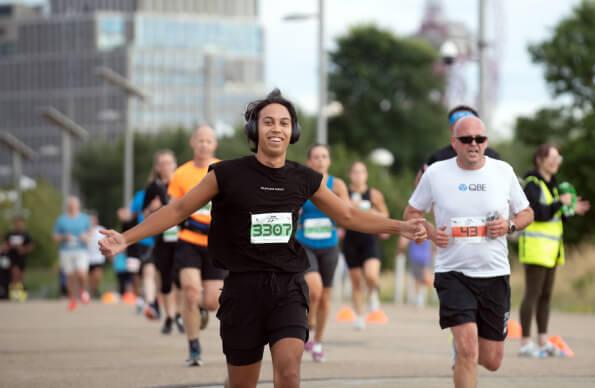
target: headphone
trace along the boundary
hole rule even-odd
[[[247,120],[244,127],[246,135],[257,147],[258,144],[258,122],[257,115],[255,111],[256,106],[247,112]],[[296,116],[295,118],[292,116],[291,124],[292,128],[290,140],[290,144],[294,144],[300,139],[301,129]]]

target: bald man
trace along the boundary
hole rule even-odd
[[[223,286],[223,280],[226,275],[225,271],[214,266],[212,261],[208,254],[208,233],[211,220],[211,204],[209,203],[194,213],[182,224],[174,256],[175,279],[178,286],[182,290],[183,298],[182,316],[189,345],[189,356],[186,363],[190,366],[198,366],[202,364],[201,348],[199,340],[199,332],[206,324],[207,310],[214,311],[218,309],[218,301],[220,290]],[[168,187],[168,193],[173,201],[181,198],[199,183],[206,175],[211,164],[218,162],[214,155],[217,147],[217,141],[216,136],[212,128],[203,125],[198,127],[191,136],[190,145],[193,151],[193,159],[180,166],[176,171]],[[202,323],[199,305],[204,308]]]
[[[428,236],[438,247],[435,263],[435,284],[440,302],[440,325],[442,329],[450,328],[453,334],[454,364],[454,387],[477,387],[477,363],[492,371],[496,371],[501,364],[510,308],[509,265],[506,234],[525,228],[533,221],[533,214],[526,197],[511,166],[505,162],[484,155],[489,141],[483,122],[477,117],[470,115],[459,119],[452,130],[451,145],[456,153],[456,157],[432,164],[422,177],[405,210],[405,219],[422,217],[425,212],[434,211],[436,227],[426,222]]]

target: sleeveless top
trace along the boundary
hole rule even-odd
[[[338,243],[337,231],[335,222],[319,209],[309,199],[304,205],[300,216],[298,230],[295,236],[299,242],[306,247],[313,249],[323,249],[335,247]],[[334,176],[328,176],[326,187],[332,191]]]
[[[371,194],[371,189],[369,188],[363,193],[354,192],[349,189],[349,196],[352,201],[359,200],[358,208],[364,211],[368,211],[372,209]],[[357,241],[366,242],[371,242],[376,240],[376,235],[368,234],[355,231],[351,230],[346,230],[345,236],[345,240]]]

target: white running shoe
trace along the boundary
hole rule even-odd
[[[354,328],[359,331],[361,331],[365,330],[366,326],[365,316],[358,316],[355,321],[354,324]]]
[[[540,348],[538,348],[534,342],[530,341],[524,345],[519,349],[518,356],[521,357],[536,358],[540,358],[541,356],[540,352]]]
[[[539,355],[540,358],[555,357],[559,357],[563,356],[562,352],[550,342],[547,342],[546,344],[540,347],[539,347],[538,351]]]

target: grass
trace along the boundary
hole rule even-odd
[[[559,311],[572,312],[595,313],[595,245],[589,244],[579,246],[567,249],[566,264],[557,268],[552,301],[552,308]],[[513,262],[511,278],[512,304],[514,310],[518,309],[524,292],[524,272],[522,267],[518,262],[518,258],[514,255],[510,260]],[[386,271],[381,274],[381,299],[385,302],[392,302],[394,290],[394,272]]]

